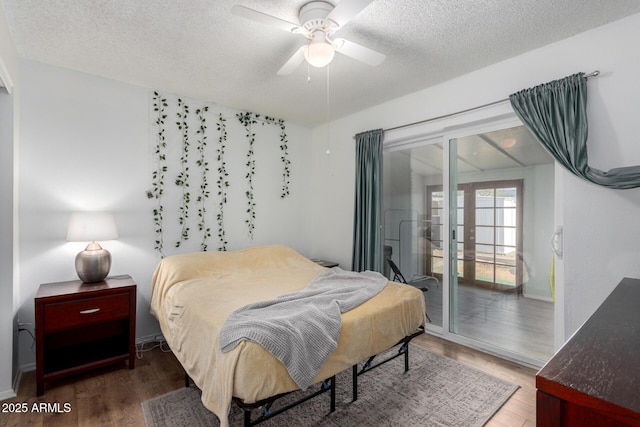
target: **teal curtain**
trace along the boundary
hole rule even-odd
[[[574,174],[598,185],[616,189],[627,189],[640,187],[640,165],[613,169],[605,172],[588,166],[587,141],[588,133],[586,76],[582,72],[568,77],[518,92],[509,97],[512,106],[518,116],[550,154],[568,170]]]
[[[382,235],[381,230],[382,222],[381,218],[382,210],[382,152],[383,130],[379,129],[356,134],[356,164],[354,221],[352,267],[353,271],[364,271],[368,270],[382,272],[383,261],[382,256]]]

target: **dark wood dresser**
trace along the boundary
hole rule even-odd
[[[53,380],[122,361],[128,361],[128,368],[133,370],[135,361],[136,285],[129,275],[107,277],[102,283],[84,284],[79,280],[44,284],[40,286],[35,298],[36,344],[36,371],[37,395],[43,395],[45,381]]]
[[[536,375],[537,398],[536,418],[538,426],[640,426],[640,280],[624,278],[605,301],[587,321]]]

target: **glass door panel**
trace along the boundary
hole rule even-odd
[[[450,173],[449,188],[452,212],[450,216],[452,257],[449,288],[450,332],[504,351],[537,360],[547,360],[553,352],[553,304],[549,287],[550,256],[547,239],[538,239],[536,235],[551,236],[553,231],[553,178],[553,161],[523,126],[460,137],[449,142]]]
[[[443,251],[447,234],[444,228],[443,155],[443,147],[441,143],[437,143],[397,150],[383,152],[383,198],[384,220],[384,249],[385,257],[390,258],[398,267],[409,284],[427,290],[424,294],[427,312],[433,326],[442,326],[443,312],[442,284],[445,258]],[[385,273],[393,280],[393,274],[385,261]],[[426,189],[437,189],[432,192]]]

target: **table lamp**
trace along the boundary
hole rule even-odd
[[[109,272],[111,264],[111,256],[109,252],[101,247],[97,241],[113,240],[118,238],[117,230],[114,218],[112,214],[107,212],[77,212],[71,214],[66,240],[73,242],[89,242],[84,251],[79,252],[75,259],[75,267],[79,278],[85,283],[92,283],[101,282],[105,279]]]

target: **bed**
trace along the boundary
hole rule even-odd
[[[282,364],[256,342],[242,341],[230,351],[223,353],[220,349],[220,335],[222,326],[229,315],[236,310],[249,304],[300,291],[311,281],[326,269],[285,246],[270,245],[236,251],[222,252],[203,252],[166,257],[158,264],[152,279],[151,312],[158,320],[165,339],[187,374],[202,391],[202,404],[218,416],[222,427],[228,426],[228,415],[232,401],[248,405],[259,403],[299,388]],[[389,281],[381,292],[352,310],[341,314],[342,324],[336,348],[321,367],[313,382],[322,382],[351,367],[354,374],[354,385],[357,379],[356,367],[358,363],[409,339],[424,328],[426,321],[423,294],[417,288]],[[333,379],[330,386],[335,387]]]

